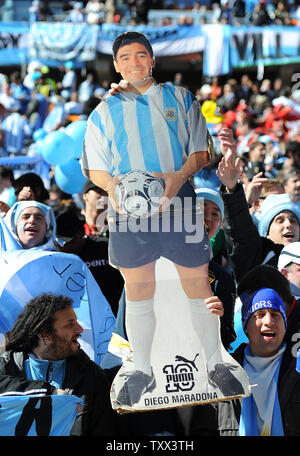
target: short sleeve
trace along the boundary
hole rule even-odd
[[[111,173],[112,169],[112,157],[110,145],[106,135],[104,123],[102,119],[105,118],[96,108],[88,118],[86,132],[83,146],[82,159],[82,166],[83,170],[102,170]]]

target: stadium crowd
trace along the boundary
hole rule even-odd
[[[237,360],[247,360],[252,381],[263,385],[266,371],[277,380],[258,393],[272,398],[274,408],[282,414],[282,428],[279,435],[300,435],[294,403],[299,397],[299,364],[291,354],[293,343],[299,331],[300,293],[299,265],[300,259],[300,90],[278,78],[255,81],[246,74],[236,79],[232,74],[222,84],[217,77],[209,80],[195,91],[214,144],[217,157],[192,178],[197,194],[205,200],[204,219],[213,252],[213,260],[210,264],[211,286],[223,302],[224,314],[221,318],[222,343],[230,351],[235,343],[242,343],[247,333],[253,353],[268,359],[270,355],[257,346],[257,328],[253,327],[253,321],[243,302],[243,293],[254,296],[264,290],[258,299],[274,299],[274,313],[261,315],[262,325],[268,328],[267,338],[276,338],[273,364],[256,366],[244,346],[238,351]],[[11,249],[39,249],[77,255],[89,268],[121,327],[123,318],[119,314],[119,303],[124,301],[123,280],[118,270],[110,266],[108,256],[109,229],[104,215],[107,208],[107,193],[88,179],[77,194],[66,193],[56,182],[54,169],[51,165],[47,184],[35,173],[24,173],[17,177],[9,166],[0,166],[0,195],[1,221],[11,233]],[[82,80],[70,60],[60,70],[60,77],[54,77],[50,68],[38,62],[31,62],[23,79],[18,71],[0,76],[1,158],[30,157],[39,155],[37,132],[44,131],[46,138],[51,132],[63,130],[74,122],[87,119],[99,102],[109,96],[110,81],[98,81],[92,72]],[[93,425],[94,407],[84,432],[98,435],[106,432],[121,435],[235,435],[239,432],[250,432],[245,418],[253,404],[239,410],[237,403],[203,406],[177,410],[117,416],[107,412],[107,402],[103,408],[113,422],[110,431],[101,429],[101,421]],[[95,1],[71,5],[67,16],[72,20],[72,13],[93,12],[96,23],[103,20],[104,3]],[[107,380],[83,358],[82,366],[101,379],[102,391],[106,391],[120,365],[102,364]],[[274,1],[274,23],[288,24],[287,3]],[[7,350],[1,360],[0,369],[13,369]],[[168,84],[189,85],[178,72]],[[65,306],[52,312],[68,312],[70,305],[68,301]],[[8,346],[24,350],[23,345],[14,345],[13,339],[9,339]],[[220,10],[226,21],[224,12],[229,4],[221,2]],[[101,5],[102,11],[89,9],[89,4]],[[263,421],[270,409],[258,411]],[[39,339],[38,349],[50,355]],[[19,331],[17,325],[7,337],[11,337]],[[51,394],[62,394],[57,388],[49,390]],[[128,8],[136,8],[138,2],[128,3]],[[77,338],[82,328],[73,329]],[[6,390],[0,380],[0,393]],[[20,318],[26,320],[30,315],[25,313]],[[2,241],[1,250],[9,250]],[[119,335],[127,337],[123,327]],[[41,7],[35,0],[32,7]],[[236,314],[244,323],[237,323]],[[52,338],[47,332],[46,342]],[[279,366],[279,355],[283,357]]]
[[[126,25],[134,25],[143,24],[164,26],[169,25],[186,25],[212,23],[219,23],[233,25],[245,24],[254,26],[271,25],[299,25],[300,15],[300,9],[296,1],[288,0],[262,0],[258,2],[247,0],[221,0],[217,1],[209,0],[202,1],[182,0],[91,0],[79,1],[66,0],[59,2],[44,0],[33,0],[28,9],[28,18],[29,22],[44,21],[63,21],[75,23],[84,23],[93,24],[112,23]],[[6,11],[4,2],[2,8],[5,20],[12,20],[11,16],[12,12]],[[154,10],[160,13],[158,20],[154,19],[149,12]]]

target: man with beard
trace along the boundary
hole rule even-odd
[[[77,416],[70,435],[112,435],[111,421],[113,412],[109,400],[109,388],[102,370],[97,364],[92,361],[80,347],[78,340],[83,330],[78,321],[72,306],[72,300],[68,297],[45,294],[32,299],[24,308],[12,329],[5,334],[5,351],[0,358],[0,393],[17,392],[23,392],[33,394],[37,390],[47,395],[64,395],[71,394],[82,398],[84,402],[81,411]]]

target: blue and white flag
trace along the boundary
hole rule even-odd
[[[0,26],[0,65],[5,66],[17,65],[21,65],[27,63],[28,51],[28,46],[30,30],[29,25],[25,22],[6,22],[2,19]]]
[[[43,396],[35,395],[26,396],[13,393],[13,396],[0,396],[0,436],[69,436],[78,412],[78,406],[83,405],[83,400],[73,395],[63,395]]]
[[[29,249],[0,253],[0,335],[5,333],[13,327],[19,314],[31,299],[45,293],[68,296],[73,300],[73,307],[83,331],[80,340],[81,348],[87,353],[90,358],[100,365],[102,359],[107,350],[108,346],[115,324],[115,318],[110,306],[86,264],[76,255],[58,252],[40,251],[34,251]]]
[[[29,56],[33,59],[38,59],[42,61],[51,61],[66,62],[70,60],[80,62],[91,61],[95,59],[99,27],[97,25],[75,24],[60,22],[56,23],[36,22],[31,25],[30,33],[31,39],[29,50]]]
[[[0,252],[4,252],[17,250],[21,250],[22,248],[20,244],[16,241],[8,227],[2,217],[0,217]]]
[[[231,53],[230,49],[231,43],[231,33],[232,27],[219,24],[210,24],[202,27],[205,35],[205,50],[203,56],[203,74],[213,76],[231,73]]]
[[[49,175],[50,165],[46,162],[43,159],[39,154],[34,156],[26,156],[4,157],[0,158],[0,166],[9,166],[12,170],[14,174],[14,178],[16,179],[22,175],[31,172],[39,175],[47,187],[49,186],[50,180]]]
[[[196,53],[204,50],[205,40],[205,36],[201,26],[173,26],[155,27],[140,25],[134,27],[134,30],[144,34],[147,36],[153,48],[154,54],[158,56],[178,55]],[[101,31],[99,32],[99,36],[97,46],[97,51],[107,54],[112,54],[112,44],[114,40],[119,34],[132,29],[129,25],[128,27],[112,24],[102,24]]]

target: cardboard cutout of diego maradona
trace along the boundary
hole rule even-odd
[[[190,299],[185,292],[181,279],[173,262],[164,256],[155,261],[155,289],[153,300],[144,306],[141,302],[137,305],[141,306],[140,312],[134,313],[135,324],[133,328],[127,326],[133,323],[125,317],[126,338],[114,332],[108,350],[113,354],[122,358],[122,365],[113,382],[111,390],[112,407],[120,413],[155,410],[209,403],[241,397],[248,396],[250,392],[248,377],[242,368],[223,347],[220,334],[220,318],[210,313],[203,299]],[[200,200],[196,210],[197,227],[187,237],[187,244],[195,237],[204,237],[203,249],[210,249],[204,230],[202,203]],[[166,221],[171,214],[167,211],[162,214],[152,214],[152,223],[159,218]],[[121,320],[127,311],[128,300],[125,298],[121,303],[120,316]],[[142,227],[144,220],[133,217],[131,223]],[[191,215],[186,208],[185,219],[191,219]],[[134,335],[133,330],[139,332],[140,336]],[[134,351],[130,343],[135,344]],[[182,223],[177,220],[178,226]]]
[[[211,249],[203,221],[203,214],[192,185],[188,180],[198,158],[205,165],[212,152],[208,146],[209,136],[199,103],[187,89],[164,84],[157,84],[151,73],[154,60],[152,47],[145,36],[136,32],[126,32],[116,38],[113,45],[114,68],[130,83],[130,91],[119,84],[114,94],[99,104],[89,117],[82,160],[83,173],[110,194],[108,217],[109,229],[109,262],[120,270],[125,280],[125,323],[128,342],[115,335],[110,342],[110,350],[116,354],[125,352],[123,363],[112,384],[111,393],[112,406],[120,413],[143,411],[201,404],[249,395],[249,382],[246,374],[239,364],[228,354],[221,343],[219,318],[208,309],[206,299],[212,296],[208,275],[208,263],[211,258]],[[165,198],[170,188],[177,190],[171,199]]]

